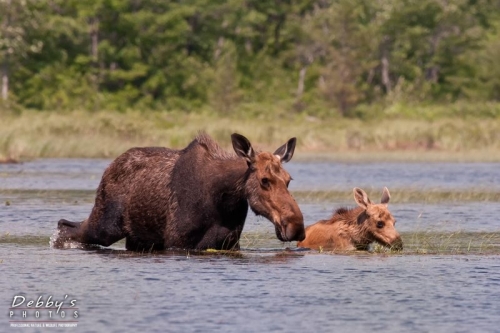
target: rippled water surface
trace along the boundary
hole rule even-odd
[[[0,165],[0,312],[0,332],[20,330],[47,332],[49,328],[8,328],[16,319],[9,318],[13,297],[19,295],[36,300],[39,296],[77,299],[78,314],[76,329],[62,328],[57,331],[114,332],[141,329],[148,332],[236,332],[298,331],[321,332],[339,331],[442,332],[498,331],[500,307],[500,206],[498,202],[444,202],[429,204],[418,202],[390,204],[407,249],[401,253],[378,253],[328,254],[295,249],[295,244],[277,242],[271,223],[250,213],[242,238],[243,251],[231,254],[215,253],[169,252],[153,254],[138,254],[124,251],[122,241],[108,249],[74,249],[58,250],[50,248],[49,241],[58,219],[82,220],[87,217],[92,207],[93,193],[109,160],[80,160],[50,159],[15,165]],[[387,163],[362,164],[320,163],[290,163],[287,168],[294,178],[291,190],[345,189],[348,195],[354,186],[370,188],[406,188],[460,190],[487,188],[500,191],[500,163],[433,163],[429,164]],[[307,224],[326,218],[340,205],[354,205],[347,200],[338,202],[300,203]]]

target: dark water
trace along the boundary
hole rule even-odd
[[[451,251],[430,249],[429,253],[407,250],[400,254],[360,253],[345,255],[322,254],[312,251],[297,251],[294,244],[282,244],[276,240],[271,223],[250,213],[242,238],[243,250],[238,254],[170,252],[158,254],[137,254],[123,251],[123,243],[118,243],[110,249],[52,249],[48,242],[59,218],[85,219],[92,208],[93,193],[109,160],[41,160],[19,165],[0,165],[0,332],[21,331],[49,331],[114,332],[141,329],[148,332],[229,332],[294,331],[327,332],[335,331],[442,332],[499,331],[500,295],[500,208],[498,202],[444,202],[437,204],[407,203],[390,205],[406,244],[411,243],[419,232],[477,238],[484,236],[491,250]],[[287,167],[294,179],[292,189],[345,188],[348,193],[354,186],[380,188],[387,186],[391,188],[417,187],[427,189],[443,188],[453,190],[485,188],[500,189],[500,164],[422,164],[388,163],[376,164],[290,163]],[[65,295],[76,300],[78,328],[9,328],[15,319],[9,318],[9,309],[16,294],[36,301],[39,296],[61,300]],[[307,224],[328,217],[334,208],[351,202],[329,202],[309,204],[299,202]],[[47,310],[40,317],[47,319]]]

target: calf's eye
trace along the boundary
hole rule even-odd
[[[378,221],[377,224],[377,228],[383,228],[385,225],[386,224],[382,221]]]
[[[267,187],[268,185],[269,187],[269,179],[267,178],[262,178],[261,181],[262,185]]]

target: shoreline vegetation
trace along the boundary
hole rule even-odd
[[[354,162],[387,161],[500,161],[500,2],[451,0],[391,1],[332,0],[316,1],[200,1],[178,2],[145,0],[129,2],[99,1],[27,0],[0,3],[0,52],[0,161],[11,162],[50,157],[114,158],[132,146],[185,147],[201,129],[205,131],[230,150],[230,133],[239,131],[262,149],[273,148],[285,138],[298,137],[296,160],[334,160]]]
[[[288,137],[297,137],[298,141],[294,159],[310,161],[327,160],[353,162],[366,162],[377,161],[500,162],[500,117],[494,115],[487,117],[476,117],[449,113],[436,118],[423,115],[423,109],[416,108],[411,116],[391,113],[391,109],[381,112],[376,116],[365,119],[336,116],[318,117],[281,111],[257,114],[236,111],[233,116],[222,116],[210,111],[202,111],[187,113],[180,111],[128,111],[124,112],[110,111],[33,111],[27,110],[16,113],[0,113],[0,161],[7,162],[23,161],[40,158],[115,158],[131,147],[146,146],[160,146],[172,148],[183,148],[201,131],[205,131],[226,149],[231,150],[230,135],[234,132],[245,134],[259,149],[270,149]],[[453,106],[443,108],[454,110],[458,107]],[[491,108],[500,109],[495,103]],[[431,110],[428,114],[437,114]]]

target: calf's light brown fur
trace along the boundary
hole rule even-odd
[[[370,243],[377,242],[385,246],[391,247],[402,251],[403,245],[400,235],[395,228],[395,220],[388,209],[388,203],[390,199],[390,195],[389,190],[385,187],[383,191],[380,204],[373,204],[368,197],[365,191],[359,188],[353,188],[354,198],[359,207],[351,209],[341,208],[336,211],[330,219],[326,220],[322,220],[306,228],[306,238],[302,241],[298,242],[296,246],[314,249],[333,250],[341,251],[352,250],[367,250]]]

